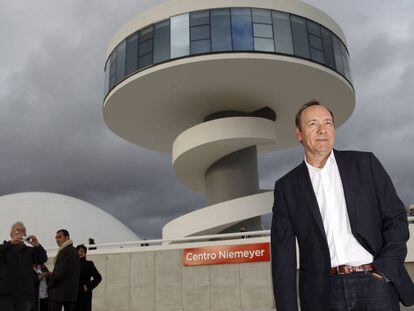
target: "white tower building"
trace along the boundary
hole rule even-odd
[[[260,217],[271,211],[273,198],[271,191],[260,190],[258,181],[257,152],[267,152],[292,147],[297,143],[293,134],[294,115],[301,104],[316,98],[334,112],[337,127],[346,121],[354,109],[355,101],[345,37],[337,23],[321,11],[300,1],[288,0],[172,0],[144,12],[124,25],[113,38],[108,47],[105,69],[105,96],[103,110],[105,122],[116,134],[135,144],[162,152],[171,153],[175,174],[180,181],[193,190],[205,194],[209,206],[173,220],[163,228],[163,237],[168,238],[236,231],[243,227],[247,230],[261,229]]]

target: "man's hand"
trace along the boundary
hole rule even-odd
[[[30,235],[29,238],[30,239],[29,242],[33,247],[36,247],[40,245],[40,244],[36,236],[34,235]]]
[[[86,285],[82,286],[84,287],[84,292],[87,292],[88,290],[88,289]]]

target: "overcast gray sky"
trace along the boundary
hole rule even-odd
[[[25,1],[21,0],[0,0],[0,177],[0,195],[25,191],[45,191],[61,193],[85,200],[111,213],[143,238],[159,238],[164,223],[182,214],[203,206],[203,197],[190,191],[175,178],[171,165],[171,156],[132,145],[110,131],[104,123],[102,116],[103,70],[105,49],[117,29],[125,22],[141,11],[164,1],[156,0],[125,0],[121,1],[89,0],[56,1],[52,0]],[[414,152],[413,118],[414,72],[414,2],[410,0],[387,1],[381,0],[348,1],[308,0],[307,2],[324,11],[337,21],[344,31],[348,41],[357,100],[357,106],[351,118],[337,132],[337,149],[372,150],[386,167],[405,205],[414,204],[414,167],[412,160]],[[259,158],[262,188],[272,188],[275,180],[302,160],[302,149],[297,147],[289,150],[271,153]]]

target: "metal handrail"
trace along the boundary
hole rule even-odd
[[[146,240],[142,240],[123,242],[104,243],[98,244],[83,244],[88,248],[106,248],[110,247],[117,248],[140,246],[146,246],[161,245],[171,243],[183,243],[190,242],[207,241],[213,239],[218,240],[222,240],[230,238],[234,238],[247,237],[251,238],[256,237],[263,237],[270,236],[270,230],[259,230],[261,231],[241,232],[233,233],[219,234],[200,236],[187,237],[183,238],[161,239]],[[57,251],[59,248],[50,248],[49,251]]]
[[[224,240],[230,238],[234,238],[247,237],[251,238],[258,237],[265,237],[270,236],[270,230],[261,230],[259,231],[243,232],[220,234],[209,235],[201,236],[196,236],[181,238],[162,239],[142,240],[123,242],[104,243],[98,244],[83,244],[88,248],[120,248],[129,247],[146,246],[163,245],[171,243],[185,243],[207,241],[214,239],[217,240]],[[409,224],[414,225],[414,216],[407,216]],[[58,248],[49,248],[48,250],[53,252],[58,250]]]

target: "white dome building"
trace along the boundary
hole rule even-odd
[[[104,243],[134,241],[139,240],[138,236],[115,218],[97,207],[81,200],[61,194],[40,192],[25,192],[0,196],[0,237],[1,241],[10,239],[10,227],[17,221],[23,222],[26,228],[28,235],[33,234],[37,236],[41,244],[47,249],[56,248],[55,235],[56,231],[60,229],[66,229],[68,230],[75,245],[83,243],[87,244],[89,238],[93,238],[97,244]]]

